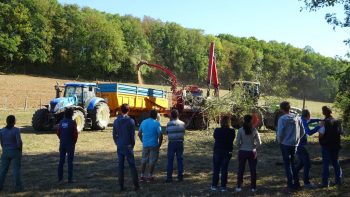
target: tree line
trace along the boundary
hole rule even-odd
[[[214,40],[216,47],[216,55],[219,78],[223,88],[228,88],[231,81],[242,80],[260,81],[262,85],[262,92],[271,95],[287,95],[323,101],[333,101],[338,90],[339,81],[335,74],[346,70],[348,62],[338,58],[325,57],[314,51],[310,46],[300,49],[286,43],[259,40],[253,37],[243,38],[227,34],[207,35],[202,30],[185,28],[178,24],[171,22],[164,22],[149,17],[139,18],[128,15],[123,16],[102,12],[91,8],[68,4],[62,5],[55,0],[1,0],[0,5],[0,69],[4,72],[21,72],[51,75],[60,75],[68,77],[80,77],[86,79],[101,79],[126,82],[137,82],[136,64],[142,59],[165,66],[175,73],[180,84],[198,84],[204,87],[206,82],[209,43]],[[148,83],[159,83],[166,82],[163,75],[154,69],[142,67],[142,73]]]

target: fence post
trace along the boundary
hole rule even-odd
[[[25,112],[27,110],[27,106],[28,102],[27,104],[28,100],[27,102],[28,97],[26,95],[25,99],[24,110]]]

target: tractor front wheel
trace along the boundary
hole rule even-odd
[[[83,130],[85,123],[85,118],[83,112],[79,110],[74,110],[73,116],[72,119],[76,122],[77,126],[77,131],[80,132]]]
[[[49,118],[49,113],[48,109],[38,109],[34,114],[32,118],[32,124],[33,128],[37,131],[47,131],[52,129],[54,125],[54,124]]]
[[[109,121],[110,116],[110,112],[109,108],[107,104],[101,102],[96,105],[91,115],[92,123],[92,129],[95,130],[103,130],[107,128]]]

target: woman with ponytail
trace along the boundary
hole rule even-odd
[[[239,165],[238,169],[237,178],[237,185],[236,192],[240,192],[243,182],[243,177],[245,166],[246,161],[248,160],[251,176],[251,191],[254,192],[256,191],[256,175],[257,155],[256,148],[261,145],[261,141],[260,136],[257,130],[253,126],[253,117],[250,115],[244,115],[244,121],[243,126],[239,129],[237,134],[236,143],[239,149],[238,156]]]

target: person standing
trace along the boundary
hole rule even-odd
[[[251,177],[251,191],[256,193],[256,179],[257,153],[256,148],[261,145],[261,141],[260,136],[257,129],[253,125],[253,117],[250,115],[245,115],[244,120],[243,127],[239,129],[237,134],[236,143],[239,149],[238,156],[239,165],[238,169],[237,178],[237,186],[236,191],[239,192],[243,189],[241,189],[243,182],[243,176],[245,168],[245,164],[247,160],[249,165]]]
[[[153,175],[155,165],[158,159],[159,151],[161,145],[163,140],[162,132],[160,123],[157,120],[157,114],[158,114],[156,110],[151,110],[150,113],[150,117],[141,122],[138,135],[143,144],[142,154],[141,169],[140,181],[145,181],[147,177],[147,181],[154,181],[155,177]],[[149,174],[146,178],[145,175],[146,166],[148,164],[149,170]]]
[[[68,169],[68,183],[72,183],[74,182],[73,177],[73,164],[75,148],[76,143],[78,138],[78,134],[77,127],[76,123],[72,118],[74,112],[72,108],[67,108],[64,113],[64,117],[59,124],[59,126],[57,131],[57,135],[60,141],[59,149],[60,157],[58,168],[58,181],[62,183],[63,177],[63,169],[65,161],[67,155]]]
[[[1,160],[0,177],[0,191],[2,191],[6,175],[8,171],[9,167],[12,161],[13,170],[13,174],[15,187],[15,191],[19,191],[22,190],[21,173],[21,167],[22,149],[23,145],[19,128],[15,127],[16,119],[14,115],[9,115],[6,120],[7,125],[1,130],[0,135],[0,139],[2,150]]]
[[[124,162],[125,157],[129,165],[135,191],[139,189],[138,175],[135,162],[133,149],[135,145],[135,124],[134,120],[127,115],[130,109],[128,104],[122,104],[121,109],[122,114],[118,116],[114,122],[113,127],[113,139],[117,147],[118,163],[118,180],[120,188],[120,192],[125,190],[124,183]]]
[[[183,159],[184,145],[185,125],[183,121],[179,120],[179,115],[178,110],[175,109],[171,111],[171,121],[168,122],[166,128],[166,132],[168,136],[168,149],[167,156],[168,160],[167,165],[167,176],[166,181],[167,183],[172,182],[173,166],[173,162],[175,154],[176,154],[178,170],[178,181],[183,181]]]
[[[284,163],[285,171],[287,178],[287,186],[286,190],[289,191],[300,188],[299,177],[294,162],[296,150],[301,138],[305,132],[301,121],[299,117],[294,114],[290,112],[290,102],[284,101],[280,104],[280,108],[284,114],[278,119],[277,134],[277,141],[279,142],[282,155]]]
[[[320,121],[320,119],[310,119],[311,115],[309,110],[305,108],[302,112],[301,117],[302,122],[305,132],[305,134],[301,139],[297,149],[297,154],[299,162],[296,168],[297,170],[297,174],[303,167],[304,169],[304,173],[303,180],[305,189],[306,188],[311,189],[315,188],[315,185],[310,182],[309,174],[311,166],[311,164],[309,154],[305,146],[306,146],[307,142],[307,137],[312,135],[318,131],[320,127],[321,126],[317,126],[312,129],[309,128],[309,124]]]
[[[323,166],[322,177],[322,187],[329,187],[329,164],[331,163],[334,169],[335,175],[335,184],[339,186],[341,185],[342,171],[339,162],[339,152],[341,148],[340,141],[341,143],[340,136],[343,132],[340,122],[332,117],[332,112],[331,108],[327,106],[322,106],[322,112],[325,117],[324,122],[324,134],[320,134],[319,141],[322,151],[322,162]]]
[[[233,144],[235,137],[235,130],[230,128],[230,120],[229,116],[223,116],[220,122],[221,127],[214,130],[214,136],[215,144],[214,142],[213,161],[213,172],[211,188],[212,191],[216,191],[218,184],[220,171],[221,173],[221,192],[225,192],[226,190],[228,171],[228,167],[230,160],[232,156]]]

